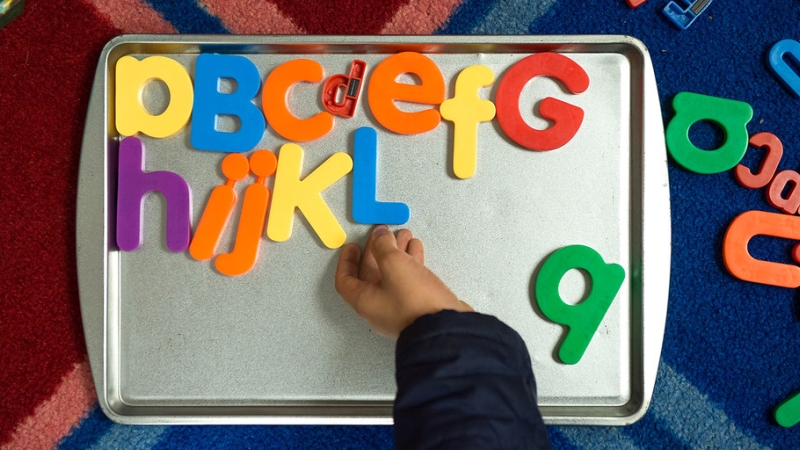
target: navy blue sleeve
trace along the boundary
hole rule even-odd
[[[444,311],[421,317],[400,334],[396,349],[396,375],[398,391],[394,407],[394,431],[397,450],[462,449],[550,449],[548,435],[537,405],[536,386],[527,349],[523,340],[515,331],[493,316],[451,311]]]

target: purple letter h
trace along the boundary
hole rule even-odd
[[[188,246],[190,238],[191,192],[185,180],[177,174],[168,171],[144,172],[144,145],[137,137],[127,137],[120,143],[119,152],[116,238],[118,247],[124,251],[134,251],[142,245],[142,213],[145,195],[153,190],[163,193],[167,203],[166,243],[168,248],[175,253],[183,252]]]

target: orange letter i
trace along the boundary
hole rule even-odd
[[[229,276],[241,275],[251,270],[257,260],[260,241],[265,225],[270,192],[266,185],[266,179],[274,174],[277,166],[277,159],[272,152],[265,150],[257,150],[250,158],[250,168],[257,177],[257,181],[246,189],[235,243],[233,252],[220,255],[216,260],[216,267],[219,272]]]

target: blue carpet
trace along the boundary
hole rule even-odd
[[[670,425],[673,434],[692,448],[742,448],[754,446],[793,449],[800,448],[800,428],[785,429],[776,425],[771,414],[777,404],[800,388],[800,330],[797,293],[788,289],[757,285],[736,280],[727,273],[721,259],[722,238],[731,220],[740,213],[752,209],[775,211],[765,201],[764,190],[747,190],[738,185],[730,172],[714,175],[698,175],[684,170],[671,161],[669,170],[672,201],[673,253],[669,311],[662,362],[696,388],[704,398],[689,402],[673,402],[675,407],[660,414],[664,423],[680,422],[717,423],[722,426],[704,431],[723,434],[706,438]],[[659,12],[666,2],[650,1],[633,11],[621,1],[584,2],[561,0],[548,13],[529,25],[530,34],[599,33],[629,34],[642,40],[651,52],[666,124],[674,113],[670,106],[673,97],[682,90],[746,101],[754,108],[754,118],[748,127],[750,134],[769,130],[784,142],[784,158],[778,170],[800,168],[800,156],[796,150],[800,144],[800,101],[788,94],[766,69],[766,52],[779,39],[800,38],[800,2],[768,2],[716,1],[687,31],[679,31]],[[624,430],[642,448],[675,448],[658,435],[660,424],[649,418],[658,414],[659,400],[673,395],[685,396],[685,385],[666,383],[662,367],[653,408],[646,419]],[[774,238],[757,238],[749,246],[755,256],[789,263],[790,242]],[[711,148],[721,137],[703,129],[693,136],[701,147]],[[761,160],[760,151],[750,150],[743,161],[752,168]],[[724,414],[726,419],[704,413],[705,404]]]
[[[229,32],[221,23],[220,19],[209,14],[195,2],[187,1],[161,0],[146,0],[153,9],[162,15],[163,18],[172,24],[179,33],[216,34],[228,34]]]

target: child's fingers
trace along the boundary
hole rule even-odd
[[[374,227],[368,238],[361,261],[358,276],[361,280],[373,283],[378,282],[381,278],[379,269],[372,250],[373,244],[376,237],[375,230],[381,227],[388,229],[385,225],[379,225]]]
[[[365,283],[358,278],[359,268],[359,261],[361,258],[361,248],[356,244],[351,243],[345,246],[342,250],[339,257],[335,277],[335,289],[350,306],[354,306]]]
[[[391,263],[392,255],[398,255],[402,256],[406,254],[399,251],[395,235],[388,230],[385,226],[378,226],[373,232],[374,239],[371,246],[371,251],[381,272],[388,275],[392,267]]]
[[[411,231],[407,229],[402,229],[397,232],[396,236],[397,246],[401,251],[407,253],[409,242],[413,239],[413,235]]]
[[[421,240],[414,238],[408,242],[407,253],[411,256],[419,263],[424,266],[424,246]]]

